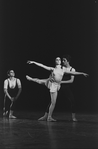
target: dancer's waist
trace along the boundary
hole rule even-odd
[[[61,80],[58,80],[52,77],[50,77],[49,80],[51,83],[55,83],[60,84]]]

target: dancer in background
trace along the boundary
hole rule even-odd
[[[32,78],[28,76],[26,76],[27,79],[38,83],[40,84],[44,84],[49,88],[50,92],[51,99],[51,103],[49,107],[49,111],[45,117],[46,119],[47,117],[47,121],[56,121],[56,120],[52,118],[52,116],[55,106],[57,98],[58,92],[60,88],[60,84],[62,80],[64,74],[66,73],[76,75],[82,75],[87,76],[88,74],[82,72],[78,72],[68,71],[62,68],[61,64],[61,60],[58,56],[55,60],[55,64],[56,64],[55,68],[53,67],[49,67],[37,62],[33,61],[29,61],[26,63],[33,64],[34,64],[47,70],[51,71],[51,74],[49,78],[48,79],[44,79]],[[41,118],[40,120],[42,120]]]
[[[4,101],[3,116],[5,116],[9,115],[9,118],[16,118],[13,114],[14,106],[15,108],[15,103],[19,96],[21,92],[22,88],[20,79],[16,78],[15,77],[15,72],[13,70],[9,70],[7,73],[8,77],[4,82],[4,94],[5,92]]]

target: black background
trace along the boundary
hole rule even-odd
[[[15,72],[17,77],[21,80],[22,84],[22,92],[20,97],[17,101],[17,109],[22,110],[28,110],[37,111],[41,110],[45,111],[47,105],[50,99],[49,92],[45,86],[37,84],[33,82],[29,82],[25,77],[27,74],[33,77],[44,78],[48,78],[50,72],[39,67],[34,65],[28,65],[26,60],[34,60],[38,62],[42,63],[48,66],[56,66],[54,61],[57,56],[61,56],[64,54],[70,54],[72,57],[71,65],[78,71],[86,72],[90,76],[86,78],[83,76],[76,76],[72,87],[76,102],[77,111],[88,112],[98,112],[98,65],[97,67],[98,61],[98,41],[97,43],[98,37],[98,2],[94,0],[72,0],[68,1],[64,0],[23,0],[25,1],[19,0],[7,0],[1,1],[0,10],[0,48],[0,107],[2,110],[4,94],[3,89],[3,85],[4,81],[7,77],[7,71],[12,68]],[[68,111],[70,108],[70,104],[68,100],[64,96],[64,92],[61,87],[58,97],[56,106],[55,111]]]

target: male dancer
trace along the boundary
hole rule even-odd
[[[61,83],[65,83],[65,85],[63,86],[66,97],[68,97],[69,100],[71,105],[72,119],[73,121],[77,121],[75,114],[75,102],[73,94],[70,88],[70,84],[73,83],[74,79],[74,75],[66,74],[65,74],[62,81],[61,82]],[[71,57],[70,55],[66,55],[64,56],[63,57],[63,69],[67,70],[68,71],[74,71],[75,73],[75,69],[71,67],[73,66],[70,65]]]

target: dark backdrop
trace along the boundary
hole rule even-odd
[[[34,60],[49,66],[55,66],[54,60],[57,56],[61,56],[66,53],[71,55],[72,57],[71,65],[78,71],[86,72],[90,76],[86,78],[83,76],[76,76],[72,88],[76,101],[77,111],[88,112],[97,112],[98,106],[98,78],[98,69],[97,65],[98,61],[97,58],[98,54],[97,50],[98,46],[98,19],[97,21],[98,15],[98,2],[94,0],[72,0],[68,1],[62,0],[41,0],[16,0],[7,0],[1,1],[0,10],[0,59],[0,107],[2,110],[3,104],[3,99],[4,95],[3,90],[3,83],[7,76],[6,74],[8,69],[14,69],[16,76],[21,79],[22,85],[22,92],[20,97],[17,101],[17,109],[22,110],[30,110],[34,111],[45,110],[50,98],[48,89],[45,86],[37,84],[33,82],[29,82],[25,77],[27,74],[33,77],[43,78],[47,78],[49,76],[50,72],[39,67],[34,65],[28,65],[26,60]],[[61,87],[57,101],[55,111],[67,111],[71,108],[68,100],[64,98],[63,92]]]

